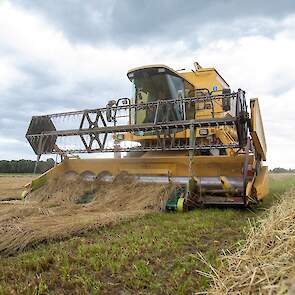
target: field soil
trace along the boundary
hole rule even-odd
[[[9,199],[15,199],[20,198],[21,194],[24,189],[24,186],[28,183],[33,179],[33,175],[2,175],[4,174],[0,175],[0,200]]]

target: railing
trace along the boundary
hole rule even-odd
[[[235,93],[219,94],[206,94],[201,96],[171,100],[160,100],[146,103],[132,104],[130,98],[122,98],[116,101],[109,102],[107,106],[102,108],[45,115],[32,117],[26,136],[36,154],[39,155],[49,153],[85,153],[123,151],[131,151],[192,150],[204,150],[213,148],[222,149],[230,147],[242,147],[244,134],[239,135],[239,143],[225,146],[220,144],[202,145],[195,143],[192,148],[187,138],[177,138],[176,133],[192,128],[231,125],[237,126],[238,135],[241,129],[243,119],[247,113],[247,109],[244,92],[240,90]],[[142,141],[138,144],[129,142],[124,142],[120,144],[115,144],[116,138],[121,137],[123,133],[130,133],[136,135],[155,135],[157,140],[148,140]],[[215,105],[226,100],[235,103],[235,109],[229,117],[222,116],[216,117]],[[209,103],[212,107],[207,118],[198,118],[198,110],[194,111],[192,116],[189,112],[199,103]],[[131,121],[139,111],[144,111],[147,117],[148,113],[152,114],[148,120],[139,123]]]

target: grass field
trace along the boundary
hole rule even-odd
[[[264,213],[263,208],[270,206],[274,198],[295,184],[295,176],[289,175],[272,178],[269,198],[254,211],[235,209],[222,209],[218,208],[200,209],[184,214],[155,213],[120,224],[102,227],[99,231],[91,232],[63,241],[44,244],[13,257],[1,258],[0,271],[0,294],[190,294],[204,290],[208,287],[209,279],[199,274],[198,270],[209,272],[208,267],[199,260],[199,252],[214,266],[218,267],[218,259],[223,249],[234,248],[238,242],[246,236],[248,219]]]

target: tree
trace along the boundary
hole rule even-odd
[[[20,160],[13,160],[9,161],[5,160],[0,160],[0,173],[33,173],[36,162],[37,161],[27,160],[22,159]],[[37,168],[36,173],[43,173],[51,168],[55,165],[55,161],[50,158],[45,161],[39,161]]]

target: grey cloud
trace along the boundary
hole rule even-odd
[[[69,39],[83,41],[87,42],[91,40],[95,40],[106,39],[107,30],[110,11],[113,7],[112,0],[102,0],[98,1],[92,0],[87,1],[79,0],[67,0],[61,1],[57,0],[49,1],[26,1],[18,0],[13,2],[14,4],[18,3],[22,7],[29,9],[29,10],[41,13],[49,22],[53,23],[56,27],[67,35]]]
[[[2,137],[7,138],[13,138],[25,142],[24,137],[31,118],[34,115],[43,114],[60,111],[65,109],[70,110],[75,110],[100,107],[106,104],[107,100],[113,97],[116,93],[118,88],[122,91],[121,96],[127,95],[127,87],[128,83],[121,85],[117,82],[111,81],[104,79],[97,80],[94,76],[91,80],[83,78],[79,81],[69,81],[70,85],[65,87],[67,73],[60,74],[54,71],[54,68],[49,68],[46,64],[40,63],[25,63],[22,56],[16,56],[19,62],[18,69],[26,76],[26,80],[5,91],[0,93],[0,142]]]
[[[295,12],[295,0],[277,1],[240,1],[236,0],[228,1],[218,0],[214,1],[162,0],[101,0],[97,1],[91,0],[66,0],[62,1],[54,0],[46,1],[16,0],[12,2],[24,8],[30,13],[40,14],[52,25],[65,34],[71,43],[88,43],[94,46],[103,46],[108,42],[121,47],[135,46],[142,47],[147,43],[153,43],[160,50],[162,44],[164,49],[158,56],[164,56],[169,49],[169,42],[184,40],[186,47],[181,52],[192,56],[192,50],[207,40],[226,38],[231,39],[241,36],[254,35],[271,35],[281,28],[276,28],[276,20]],[[22,142],[11,148],[7,143],[4,148],[0,143],[0,157],[6,153],[5,149],[9,150],[18,157],[30,157],[34,155],[30,148],[25,142],[24,136],[32,115],[67,109],[82,109],[103,106],[109,98],[116,96],[128,96],[128,82],[125,76],[115,75],[111,81],[107,79],[90,78],[78,80],[79,72],[78,68],[73,81],[67,79],[68,72],[58,73],[53,66],[41,61],[34,61],[0,42],[0,56],[9,55],[14,57],[17,63],[17,67],[29,80],[20,83],[0,94],[0,137],[13,138]],[[289,79],[281,82],[278,88],[273,90],[273,95],[280,94],[283,88],[285,92],[290,88]],[[266,18],[265,23],[255,21],[260,17]],[[179,57],[180,52],[175,52],[175,60]]]
[[[277,19],[295,12],[295,2],[291,0],[278,1],[274,0],[264,0],[260,1],[252,0],[210,0],[206,1],[198,0],[140,0],[87,0],[67,0],[63,1],[55,0],[48,1],[16,0],[19,5],[33,11],[40,13],[59,29],[63,31],[69,39],[75,42],[102,44],[106,42],[115,43],[119,46],[124,47],[141,42],[186,40],[190,38],[192,32],[197,32],[202,27],[209,25],[216,28],[214,34],[224,35],[236,33],[240,34],[247,34],[256,29],[261,33],[264,29],[258,27],[248,19],[258,17]],[[243,30],[239,30],[230,24],[245,20]],[[218,31],[219,23],[228,24],[228,31]]]

